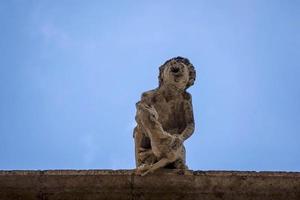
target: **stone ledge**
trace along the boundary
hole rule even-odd
[[[12,171],[0,171],[0,200],[16,199],[29,200],[33,199],[44,200],[81,200],[86,199],[90,200],[95,199],[195,199],[211,200],[218,199],[255,199],[272,200],[281,199],[288,200],[300,200],[300,172],[276,172],[210,171],[192,171],[170,170],[161,170],[153,174],[144,177],[136,176],[133,170],[38,170],[34,171],[24,170],[14,170]]]

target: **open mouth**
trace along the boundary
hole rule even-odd
[[[171,72],[175,74],[176,74],[181,70],[177,67],[171,67]]]

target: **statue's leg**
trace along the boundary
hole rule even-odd
[[[144,164],[152,165],[155,161],[156,163],[156,158],[153,153],[151,148],[150,139],[147,137],[145,135],[140,129],[136,127],[134,131],[135,152],[136,167],[138,167]]]
[[[171,165],[174,166],[175,169],[188,169],[187,165],[186,164],[186,158],[185,147],[183,145],[183,143],[181,149],[179,159],[178,159]]]
[[[134,131],[134,135],[135,149],[135,153],[136,167],[140,166],[142,164],[140,163],[141,161],[139,158],[139,149],[141,146],[142,139],[142,135],[141,132],[139,132],[137,127],[135,127]]]
[[[156,170],[165,166],[169,163],[169,160],[167,158],[163,158],[157,162],[153,165],[152,165],[150,169],[143,173],[142,176],[144,176],[155,171]]]

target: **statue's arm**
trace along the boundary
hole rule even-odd
[[[193,133],[195,128],[194,118],[193,111],[192,103],[192,99],[190,94],[188,94],[188,96],[185,102],[184,107],[184,112],[186,124],[186,127],[181,134],[180,134],[183,141],[190,137]]]

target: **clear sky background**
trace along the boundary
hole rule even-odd
[[[0,0],[0,169],[131,169],[135,167],[132,131],[135,125],[135,104],[139,99],[142,92],[158,87],[158,67],[168,59],[177,56],[188,57],[197,70],[197,78],[194,86],[188,90],[192,94],[196,127],[194,135],[185,142],[187,153],[187,165],[194,170],[273,170],[300,171],[300,1],[284,0],[242,0],[148,1],[48,0]]]

